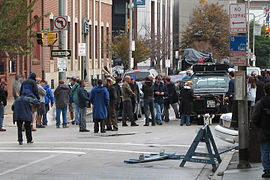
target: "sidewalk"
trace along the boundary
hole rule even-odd
[[[238,157],[238,153],[237,152],[233,155],[232,159],[229,164],[226,171],[224,173],[223,180],[254,180],[265,179],[260,177],[263,173],[263,168],[261,163],[251,163],[251,167],[253,168],[245,169],[237,169],[237,166],[239,161]]]

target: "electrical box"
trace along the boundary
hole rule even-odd
[[[236,72],[235,73],[235,81],[234,86],[235,96],[235,100],[245,100],[246,98],[246,93],[247,83],[245,79],[246,73],[245,71],[238,71]]]

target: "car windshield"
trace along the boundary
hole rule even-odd
[[[195,92],[197,91],[210,92],[208,91],[215,92],[213,91],[223,92],[227,92],[228,90],[229,81],[229,77],[227,76],[193,76],[192,79],[193,85],[194,83],[193,88]]]
[[[144,81],[145,77],[149,76],[150,74],[150,72],[131,72],[133,73],[129,73],[125,74],[125,76],[129,76],[132,77],[133,76],[134,77],[136,81]]]

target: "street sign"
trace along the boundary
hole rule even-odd
[[[68,26],[68,17],[66,16],[54,16],[54,30],[60,31],[63,30],[67,30]]]
[[[242,3],[233,3],[235,4],[230,4],[229,12],[230,14],[230,33],[232,34],[243,33],[247,33],[247,28],[246,11],[246,4]]]
[[[145,4],[145,0],[134,0],[134,6],[146,5]]]
[[[230,64],[236,66],[246,66],[247,64],[247,59],[246,52],[230,52]]]
[[[57,67],[59,72],[66,72],[67,70],[67,58],[57,58]]]
[[[67,57],[71,56],[71,50],[51,50],[51,57]]]
[[[246,51],[247,37],[245,36],[231,36],[230,39],[230,49],[231,53],[233,51],[247,52]]]
[[[78,56],[86,56],[86,43],[78,43]]]
[[[255,36],[261,36],[261,26],[259,25],[255,25],[254,32]]]

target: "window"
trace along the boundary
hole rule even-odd
[[[16,61],[14,61],[10,60],[9,63],[9,72],[11,73],[16,72]]]
[[[40,46],[37,42],[35,37],[34,42],[34,46],[32,56],[33,54],[34,59],[39,60],[40,60]],[[39,32],[40,30],[40,22],[39,22],[35,24],[33,28],[33,32]],[[39,18],[38,17],[36,14],[34,17],[35,21]]]
[[[78,25],[79,24],[75,23],[75,59],[78,59]]]
[[[101,58],[104,58],[104,33],[103,30],[104,32],[104,28],[102,25],[101,30]]]
[[[91,60],[92,56],[92,27],[93,26],[89,25],[89,57]]]
[[[5,74],[5,63],[4,62],[0,62],[0,74]]]
[[[106,35],[107,41],[106,39],[107,43],[106,41],[107,45],[106,50],[106,55],[108,59],[109,57],[109,45],[110,41],[109,32],[109,27],[107,27],[106,30]]]
[[[95,48],[96,46],[95,51],[95,57],[94,55],[95,59],[98,58],[98,33],[97,26],[95,26]]]

